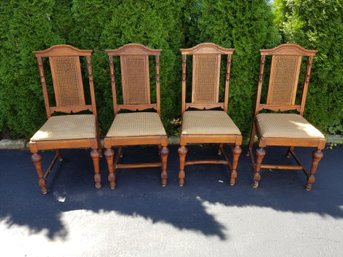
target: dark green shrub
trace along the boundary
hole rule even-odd
[[[343,130],[343,56],[343,5],[342,1],[321,0],[322,1],[292,1],[276,0],[274,4],[276,16],[276,21],[282,34],[284,42],[294,42],[299,44],[306,48],[319,50],[314,60],[308,96],[306,106],[305,116],[313,123],[325,132],[333,134],[342,134]]]

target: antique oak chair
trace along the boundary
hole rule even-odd
[[[185,182],[185,172],[184,168],[186,165],[201,164],[223,164],[228,166],[231,171],[230,179],[230,185],[233,186],[236,180],[238,160],[241,153],[241,149],[242,137],[240,131],[231,119],[227,113],[228,109],[229,86],[231,59],[234,49],[230,49],[224,48],[212,43],[203,43],[188,49],[181,49],[182,57],[182,129],[180,137],[180,146],[178,150],[180,163],[179,180],[179,185],[183,186]],[[186,161],[187,148],[186,144],[213,143],[219,143],[219,154],[223,154],[226,160],[200,160]],[[192,55],[192,87],[191,102],[186,102],[186,69],[187,55]],[[224,102],[219,102],[219,90],[221,57],[226,55],[225,91],[224,96]],[[231,165],[228,154],[224,150],[224,144],[233,144],[232,150],[233,160]],[[209,110],[216,108],[220,110]]]
[[[91,157],[93,161],[95,173],[94,179],[96,188],[101,188],[101,180],[99,166],[99,140],[97,122],[97,117],[91,61],[91,50],[81,50],[69,45],[56,45],[48,49],[34,52],[36,56],[38,63],[46,111],[48,119],[42,127],[34,134],[29,143],[29,147],[32,154],[32,160],[37,172],[39,180],[39,185],[43,194],[47,194],[46,180],[57,159],[62,160],[62,155],[58,149],[69,148],[92,148]],[[51,106],[48,93],[44,71],[43,62],[43,57],[48,57],[49,61],[52,78],[55,100],[55,106]],[[81,57],[85,57],[88,73],[91,100],[91,104],[86,104],[80,62]],[[39,150],[52,150],[56,150],[55,156],[45,172],[42,169],[42,157],[38,153]],[[89,111],[93,114],[71,114],[82,111]],[[64,113],[63,115],[51,116],[54,112]]]
[[[278,169],[303,170],[307,178],[306,191],[310,191],[315,180],[315,174],[319,162],[323,156],[322,149],[324,149],[326,141],[322,133],[313,126],[303,117],[307,92],[309,84],[311,68],[313,59],[317,51],[313,50],[307,50],[295,44],[284,44],[272,49],[261,50],[261,56],[259,77],[255,112],[249,147],[249,154],[252,161],[254,170],[253,187],[258,188],[260,179],[260,169]],[[293,156],[298,165],[279,165],[261,164],[266,152],[264,148],[267,146],[289,146],[287,157]],[[313,160],[311,168],[308,173],[294,152],[294,147],[298,146],[307,147],[315,147],[316,149],[313,153]],[[267,55],[271,62],[269,82],[266,99],[265,103],[261,103],[263,75]],[[304,84],[300,93],[298,102],[297,97],[298,85],[299,76],[301,71],[302,57],[308,58],[304,76]],[[258,137],[258,148],[256,151],[256,162],[254,158],[252,151],[256,132]],[[260,113],[263,109],[266,112]]]
[[[111,189],[114,189],[116,185],[116,169],[133,168],[158,167],[162,167],[161,178],[162,187],[165,187],[167,183],[167,177],[168,139],[160,118],[160,50],[151,49],[140,44],[128,44],[116,49],[106,51],[109,57],[110,71],[113,101],[115,118],[104,140],[105,154],[108,166],[109,174],[108,179]],[[134,145],[158,145],[161,161],[152,163],[125,163],[119,163],[120,158],[123,146],[131,146]],[[117,104],[115,73],[114,56],[120,56],[122,95],[123,104]],[[155,60],[156,100],[155,104],[151,102],[149,60],[149,56],[154,56]],[[116,158],[112,147],[117,146],[118,150]],[[123,110],[132,112],[119,113],[122,109]],[[154,112],[146,111],[149,109],[154,110]]]

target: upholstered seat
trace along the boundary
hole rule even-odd
[[[166,136],[166,133],[159,116],[157,113],[149,112],[139,112],[135,113],[123,113],[117,114],[106,136],[107,137],[118,137],[139,136],[149,136],[162,135]]]
[[[50,117],[40,129],[35,133],[31,139],[32,142],[54,140],[82,139],[89,138],[96,138],[96,128],[95,119],[94,115],[86,114],[84,115],[65,115]]]
[[[211,110],[207,111],[185,111],[183,115],[182,134],[187,134],[194,135],[199,134],[204,135],[202,134],[214,135],[212,134],[221,135],[231,134],[241,135],[240,131],[226,112],[222,111],[214,111]]]
[[[256,116],[257,123],[259,128],[259,132],[261,137],[289,138],[316,139],[323,139],[325,138],[323,134],[306,120],[305,118],[300,115],[296,114],[289,114],[267,113],[261,113]]]

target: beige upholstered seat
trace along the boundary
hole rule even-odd
[[[54,140],[82,139],[89,138],[96,138],[96,128],[95,119],[94,115],[88,114],[83,115],[66,115],[56,116],[50,117],[42,127],[35,133],[31,139],[32,142]]]
[[[138,136],[151,136],[166,135],[166,133],[159,116],[157,113],[149,112],[138,112],[136,113],[123,113],[117,114],[106,136],[107,137],[117,137]]]
[[[183,115],[182,134],[188,134],[197,135],[195,134],[222,135],[231,134],[241,135],[240,131],[226,112],[222,111],[214,111],[211,110],[207,111],[186,111]]]
[[[257,123],[259,128],[260,136],[267,138],[267,137],[288,138],[319,139],[317,138],[325,139],[324,135],[304,118],[300,115],[296,114],[289,114],[267,113],[261,113],[256,116]]]

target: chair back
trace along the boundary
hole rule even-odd
[[[160,110],[160,64],[159,62],[160,50],[155,49],[151,49],[140,44],[128,44],[116,49],[106,51],[109,57],[111,81],[112,85],[112,90],[114,109],[115,114],[122,109],[133,110],[142,110],[151,108],[156,110],[159,114]],[[120,56],[121,79],[123,102],[123,104],[117,104],[116,93],[115,68],[114,67],[113,56]],[[156,74],[156,103],[151,103],[150,88],[149,56],[155,56]]]
[[[185,49],[181,49],[182,57],[182,113],[189,108],[205,109],[219,107],[227,111],[229,83],[231,60],[231,56],[235,50],[233,49],[224,48],[212,43],[203,43],[191,48]],[[192,55],[192,95],[190,104],[186,102],[186,67],[187,55]],[[225,84],[225,91],[224,102],[219,102],[219,89],[221,61],[222,55],[227,55],[226,75]]]
[[[259,78],[257,99],[255,114],[264,109],[275,111],[280,111],[297,110],[302,116],[303,114],[308,89],[313,56],[318,52],[314,50],[307,50],[296,44],[284,44],[272,49],[265,49],[261,50],[260,73]],[[266,103],[262,104],[261,101],[261,96],[264,68],[266,60],[266,56],[271,56],[271,64],[268,87]],[[302,61],[303,57],[307,57],[307,66],[305,72],[305,78],[301,102],[300,104],[296,104],[296,98],[297,94]]]
[[[81,50],[69,45],[56,45],[48,49],[40,51],[34,51],[38,62],[45,104],[48,117],[50,117],[52,113],[57,112],[66,112],[64,113],[79,112],[84,110],[88,110],[92,112],[96,115],[95,99],[91,61],[91,56],[92,50]],[[45,77],[43,63],[43,57],[47,57],[49,61],[52,78],[55,100],[56,106],[51,106],[49,100]],[[87,68],[90,88],[91,99],[92,105],[86,105],[81,69],[80,60],[82,56],[86,57]]]

